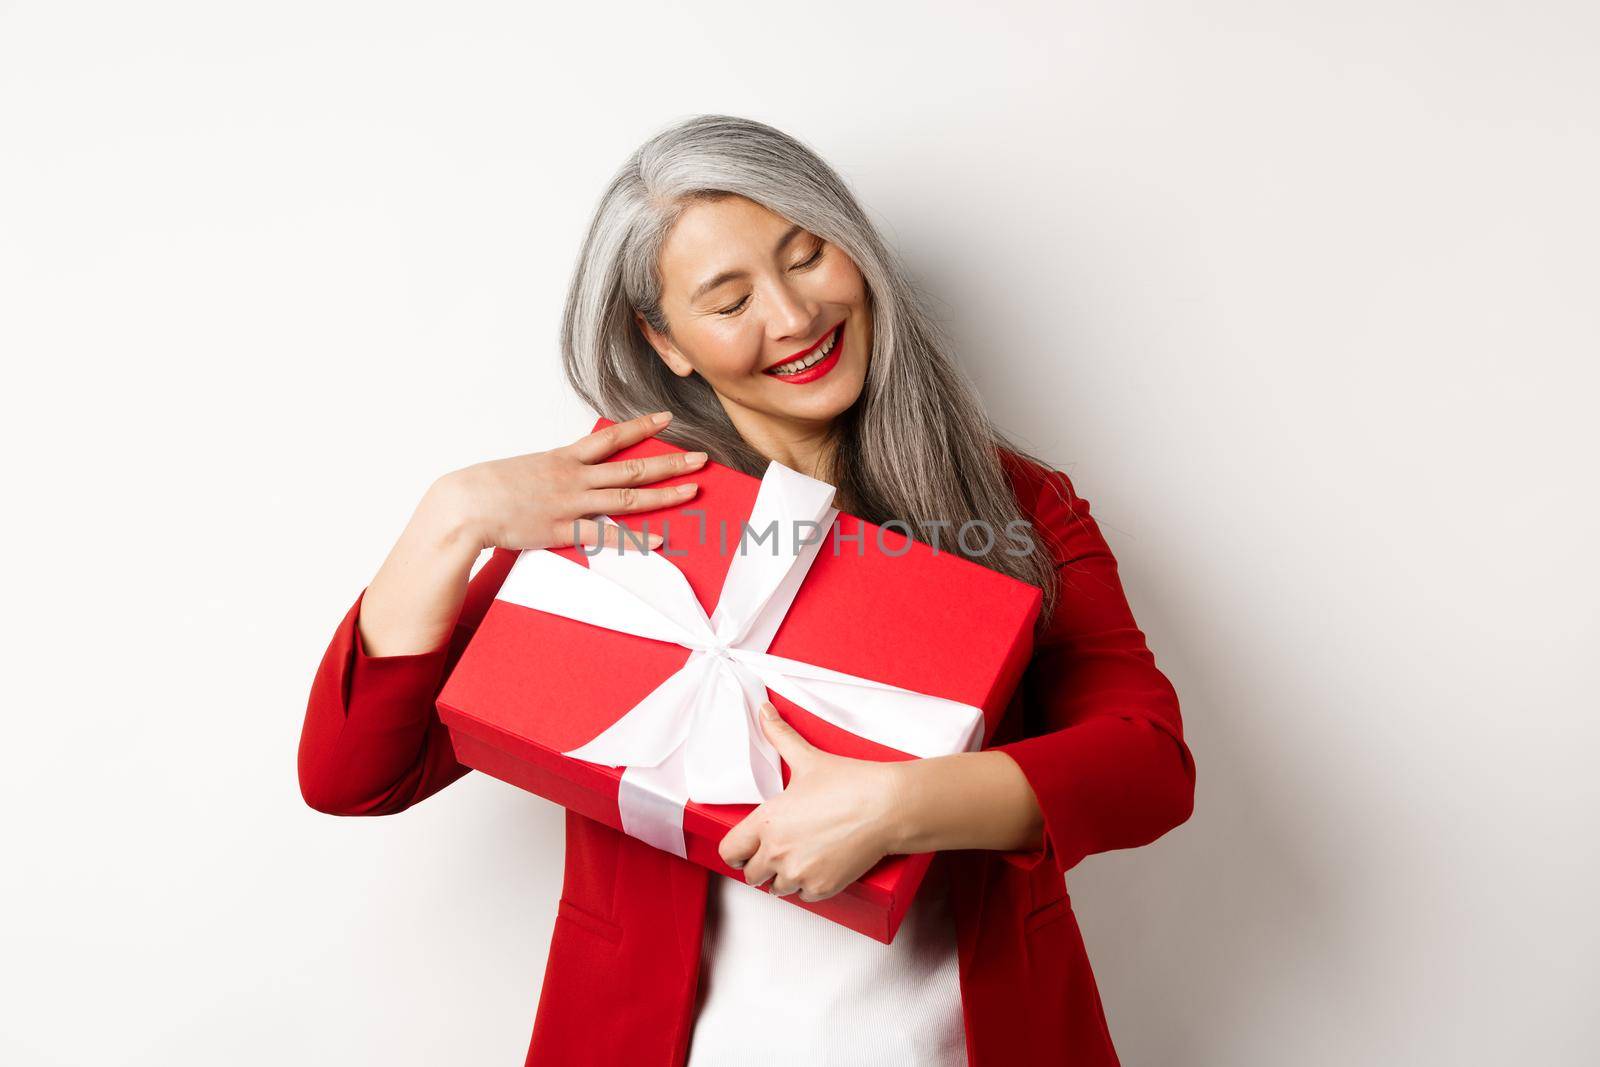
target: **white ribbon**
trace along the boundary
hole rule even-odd
[[[693,651],[683,666],[593,740],[563,754],[601,765],[624,768],[618,800],[625,833],[684,857],[683,814],[686,802],[755,804],[782,791],[780,758],[760,727],[758,716],[767,688],[846,731],[915,756],[924,757],[978,749],[982,741],[983,712],[974,706],[769,654],[767,650],[835,520],[834,487],[772,461],[764,474],[748,526],[760,536],[776,521],[776,542],[738,537],[716,610],[708,619],[684,576],[665,556],[636,547],[607,547],[590,557],[588,568],[547,550],[521,551],[496,598],[604,628],[680,645]]]

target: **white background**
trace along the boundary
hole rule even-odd
[[[1117,1045],[1127,1065],[1591,1064],[1600,1040],[1597,918],[1594,480],[1600,72],[1593,5],[1438,2],[959,4],[402,4],[0,3],[0,310],[7,489],[0,1057],[6,1064],[516,1064],[527,1046],[561,874],[559,810],[478,774],[395,819],[332,819],[303,806],[294,756],[310,678],[329,638],[434,476],[470,462],[563,444],[592,422],[560,381],[555,341],[561,300],[589,213],[615,166],[656,128],[700,111],[747,114],[801,136],[841,170],[933,295],[996,418],[1070,473],[1108,535],[1142,627],[1179,692],[1200,778],[1196,816],[1149,848],[1092,857],[1068,876]]]

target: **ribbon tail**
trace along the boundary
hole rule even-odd
[[[684,744],[694,724],[695,710],[706,675],[708,657],[692,653],[687,662],[636,705],[593,739],[576,748],[564,751],[564,755],[603,765],[645,767],[661,764]]]
[[[627,767],[619,781],[618,804],[624,832],[648,844],[687,859],[683,820],[687,797],[687,781],[683,748],[678,748],[656,767]]]
[[[783,791],[781,759],[775,747],[767,738],[759,720],[760,706],[767,698],[767,688],[758,676],[736,660],[730,661],[744,691],[748,725],[749,759],[756,785],[762,799],[767,799]]]
[[[687,802],[720,803],[757,803],[782,791],[781,760],[755,718],[767,689],[755,675],[734,662],[706,657],[704,673],[695,682],[695,704],[684,721],[690,725],[686,742],[677,745],[655,766],[632,764],[626,767],[619,783],[618,803],[624,831],[635,838],[687,859],[683,819]]]
[[[735,652],[739,662],[759,677],[767,687],[815,715],[851,733],[914,756],[927,757],[980,749],[985,722],[981,708],[766,653]]]
[[[782,789],[777,754],[762,734],[755,714],[766,693],[760,682],[730,660],[714,656],[703,685],[685,751],[690,799],[702,803],[725,804],[758,803]]]

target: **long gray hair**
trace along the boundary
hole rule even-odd
[[[834,464],[826,476],[839,490],[842,507],[874,523],[900,520],[915,538],[1042,588],[1041,629],[1054,608],[1057,592],[1054,560],[1043,539],[1020,508],[998,454],[1002,447],[1026,462],[1047,466],[1002,434],[989,420],[971,384],[957,368],[948,339],[842,178],[808,146],[766,123],[713,113],[670,125],[640,146],[617,171],[596,208],[570,285],[561,330],[563,361],[569,383],[595,412],[617,421],[668,408],[675,417],[660,437],[681,447],[705,450],[713,461],[759,477],[769,461],[740,436],[708,383],[697,374],[679,378],[658,357],[633,318],[635,310],[663,336],[672,336],[662,308],[657,256],[684,208],[699,200],[741,195],[829,242],[849,255],[865,279],[873,314],[873,348],[861,397],[832,427]],[[973,520],[994,533],[986,551],[969,551],[955,533]],[[1029,542],[1026,552],[1004,532],[1017,519]]]

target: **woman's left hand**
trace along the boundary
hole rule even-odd
[[[761,804],[724,836],[718,851],[726,864],[743,870],[745,881],[756,887],[772,879],[771,891],[778,896],[798,892],[803,901],[823,900],[843,890],[889,853],[896,838],[903,792],[897,764],[838,756],[815,748],[778,715],[771,702],[763,702],[760,718],[764,732],[790,768],[790,780],[782,792]]]

